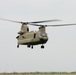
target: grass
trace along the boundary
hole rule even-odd
[[[0,73],[0,75],[76,75],[76,73]]]

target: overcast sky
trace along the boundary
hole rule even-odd
[[[42,45],[36,46],[34,46],[34,49],[28,49],[27,46],[20,46],[19,50],[16,46],[17,46],[17,42],[16,37],[18,35],[17,32],[20,31],[21,24],[14,23],[0,20],[0,72],[37,72],[35,71],[44,72],[59,72],[64,71],[62,72],[68,71],[66,72],[76,71],[76,26],[63,27],[59,27],[53,28],[52,27],[46,28],[46,32],[48,33],[49,39],[47,43],[45,45],[45,49],[42,50],[40,47]],[[0,0],[0,17],[2,18],[19,21],[26,21],[24,22],[31,21],[45,20],[52,19],[58,19],[62,20],[62,21],[50,23],[42,23],[45,24],[57,24],[72,23],[76,23],[76,0]],[[29,26],[30,27],[30,31],[37,31],[39,27]]]

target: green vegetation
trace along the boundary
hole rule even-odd
[[[62,72],[64,73],[60,72],[52,72],[48,73],[46,72],[44,73],[37,72],[33,73],[0,73],[0,75],[76,75],[76,72],[66,73],[68,72]]]

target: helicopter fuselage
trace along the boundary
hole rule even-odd
[[[28,32],[18,36],[17,38],[18,40],[18,44],[21,45],[28,45],[26,46],[30,45],[33,45],[44,44],[48,41],[48,37],[46,33],[45,32],[35,31],[37,32],[32,31],[30,32]]]
[[[19,45],[27,45],[27,47],[30,47],[30,45],[32,49],[33,47],[33,45],[37,45],[42,44],[41,48],[44,48],[43,44],[44,44],[48,41],[48,37],[46,33],[46,27],[56,27],[67,26],[76,25],[76,23],[70,24],[60,24],[52,25],[48,25],[36,24],[38,23],[51,22],[57,21],[61,21],[62,20],[55,19],[51,20],[37,21],[31,22],[27,22],[17,21],[11,20],[0,18],[0,20],[3,20],[16,23],[21,23],[22,25],[21,26],[21,30],[17,33],[20,35],[16,37],[18,41],[17,47],[18,49]],[[33,31],[29,32],[29,26],[27,25],[38,26],[39,26],[39,30],[35,32]]]

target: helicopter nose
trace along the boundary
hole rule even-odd
[[[45,41],[49,40],[48,39],[48,37],[43,37],[41,38],[40,39],[40,40]]]
[[[43,37],[44,40],[48,40],[48,37]]]

